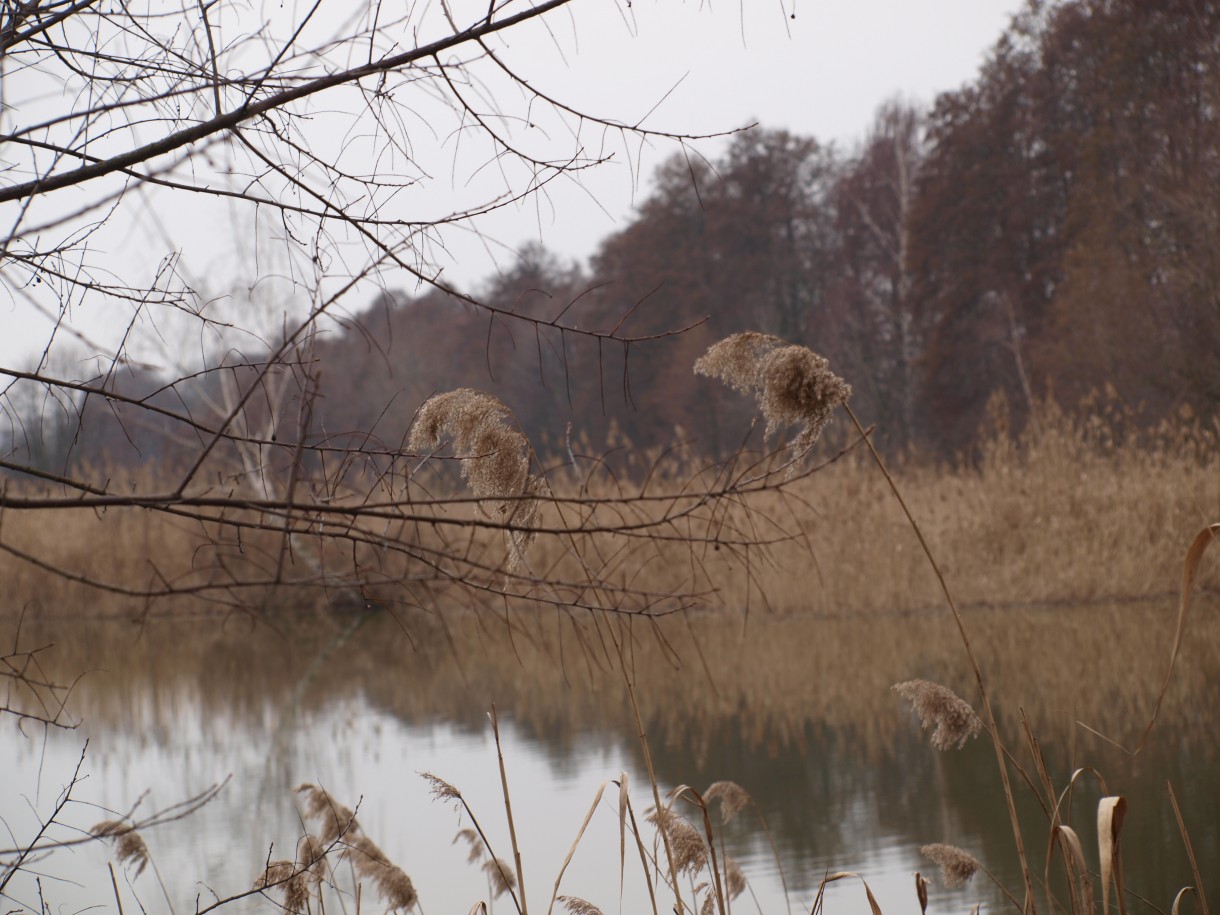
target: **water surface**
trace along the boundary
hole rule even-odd
[[[484,875],[452,839],[470,819],[432,796],[421,772],[433,772],[461,790],[500,858],[512,857],[489,709],[497,708],[530,910],[545,912],[560,868],[600,787],[606,790],[559,889],[612,913],[651,910],[636,851],[629,844],[621,881],[617,786],[624,771],[639,820],[653,801],[641,746],[604,628],[536,619],[517,620],[510,634],[497,619],[375,616],[257,622],[245,618],[132,622],[26,621],[21,647],[50,646],[38,656],[59,683],[85,671],[68,704],[80,726],[66,731],[0,718],[1,809],[10,847],[25,845],[49,817],[79,762],[81,776],[47,838],[78,840],[97,822],[134,811],[137,819],[223,784],[215,798],[191,815],[142,832],[155,866],[138,875],[114,862],[114,848],[95,842],[59,849],[31,863],[5,887],[5,910],[116,911],[112,864],[125,911],[186,913],[248,890],[268,860],[291,857],[304,827],[296,786],[315,783],[356,811],[361,828],[414,882],[424,912],[466,912],[481,898],[501,912],[514,911],[507,895],[493,900]],[[972,700],[970,671],[947,623],[934,615],[851,619],[771,618],[710,615],[625,631],[660,790],[730,779],[750,793],[771,834],[748,809],[725,828],[728,853],[741,864],[750,888],[732,904],[735,911],[809,911],[823,875],[845,869],[863,874],[885,913],[918,913],[912,873],[937,874],[919,846],[944,841],[966,849],[1017,896],[1021,880],[991,744],[984,738],[958,751],[936,752],[890,683],[918,676],[945,682]],[[1195,629],[1150,748],[1135,759],[1072,722],[1079,720],[1130,746],[1146,718],[1165,657],[1149,646],[1173,608],[1130,606],[1079,610],[978,612],[971,617],[1007,743],[1032,779],[1037,777],[1019,721],[1023,712],[1042,742],[1049,778],[1061,790],[1074,767],[1091,764],[1132,807],[1123,838],[1128,886],[1163,911],[1191,877],[1164,785],[1173,782],[1200,863],[1220,861],[1220,775],[1215,740],[1220,722],[1220,644],[1215,625]],[[949,890],[933,879],[930,911],[1013,910],[1003,893],[981,873],[964,889]],[[1013,776],[1039,880],[1048,827],[1036,792]],[[1092,853],[1098,783],[1084,778],[1069,815]],[[867,912],[863,889],[852,880],[828,892],[827,912]],[[275,902],[256,894],[227,904],[229,912],[278,912]],[[384,910],[364,887],[361,911]],[[1155,910],[1133,899],[1132,911]]]

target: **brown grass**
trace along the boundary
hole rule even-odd
[[[536,522],[545,528],[601,527],[597,534],[540,535],[529,550],[528,564],[548,585],[516,587],[525,608],[535,599],[575,603],[590,600],[589,568],[608,585],[596,598],[628,610],[662,612],[687,605],[829,615],[907,611],[940,606],[940,593],[914,536],[881,477],[857,449],[792,486],[788,494],[761,493],[744,510],[737,501],[692,510],[680,497],[716,480],[717,468],[700,469],[692,456],[636,454],[613,475],[605,464],[582,460],[580,472],[552,471],[547,484],[561,497],[613,499],[633,494],[675,497],[631,505],[540,502]],[[1172,594],[1181,573],[1181,544],[1220,514],[1220,429],[1178,416],[1147,432],[1135,432],[1114,404],[1077,417],[1044,403],[1038,425],[1015,439],[998,423],[984,442],[976,465],[953,468],[909,462],[894,473],[961,606],[1018,607],[1113,602]],[[98,592],[4,552],[0,564],[8,596],[0,615],[15,616],[28,607],[56,616],[170,614],[235,605],[294,608],[348,601],[353,548],[297,539],[294,574],[315,584],[278,593],[238,586],[243,579],[271,579],[280,543],[272,531],[235,533],[214,523],[165,516],[136,508],[115,508],[103,513],[74,509],[5,512],[0,542],[63,569],[79,570],[133,590],[233,584],[207,593],[208,605],[186,596],[151,603],[119,593]],[[391,604],[477,607],[488,598],[463,586],[481,575],[488,583],[527,543],[505,548],[503,532],[456,526],[478,514],[476,503],[492,497],[480,484],[473,500],[447,507],[444,528],[413,522],[388,530],[438,557],[443,552],[482,566],[484,573],[454,564],[448,574],[398,553],[362,546],[355,551],[370,594]],[[1220,570],[1205,563],[1197,587],[1203,592],[1220,590]],[[655,526],[634,534],[605,531],[615,524],[639,525],[652,520]],[[521,443],[505,450],[520,471]],[[439,479],[430,497],[444,497],[445,483]]]

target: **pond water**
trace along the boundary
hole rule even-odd
[[[513,860],[496,747],[487,713],[495,704],[529,910],[547,912],[559,871],[600,789],[605,789],[558,889],[611,913],[652,911],[636,846],[620,849],[618,778],[626,772],[631,804],[652,853],[652,831],[643,820],[653,796],[622,676],[614,671],[596,626],[437,620],[378,617],[269,625],[242,618],[143,622],[26,621],[20,638],[58,683],[84,673],[67,701],[77,727],[68,731],[0,717],[0,810],[8,849],[25,846],[51,817],[79,765],[79,776],[45,839],[72,843],[100,822],[133,812],[137,821],[221,785],[200,809],[142,831],[152,864],[141,873],[116,861],[114,845],[88,842],[38,853],[4,887],[4,911],[118,911],[188,913],[247,892],[269,859],[291,858],[306,827],[298,785],[315,784],[355,811],[361,831],[410,876],[426,913],[468,912],[481,899],[501,913],[516,911],[508,895],[497,897],[456,833],[472,821],[450,801],[436,800],[421,773],[433,773],[459,789],[498,857]],[[965,888],[946,889],[919,846],[940,841],[963,847],[1019,898],[1021,879],[991,743],[984,737],[957,751],[937,752],[889,683],[917,675],[945,682],[972,699],[959,648],[937,620],[897,617],[867,620],[701,619],[631,632],[636,691],[660,790],[732,780],[755,802],[724,829],[725,849],[741,866],[749,888],[731,904],[734,912],[809,912],[825,874],[843,870],[861,873],[886,915],[919,913],[913,872],[932,878],[929,912],[1013,911],[1004,893],[981,872]],[[1220,855],[1220,769],[1215,748],[1220,722],[1220,642],[1214,626],[1197,630],[1148,750],[1133,758],[1071,721],[1129,740],[1144,722],[1167,651],[1150,652],[1148,632],[1165,618],[1164,606],[1079,610],[1086,623],[1066,626],[1061,612],[1006,612],[976,620],[1007,745],[1026,771],[1038,779],[1019,725],[1022,709],[1041,738],[1049,776],[1058,791],[1078,765],[1094,765],[1130,805],[1122,848],[1134,911],[1167,911],[1177,890],[1193,881],[1164,785],[1171,781],[1200,864],[1213,880]],[[1039,884],[1048,830],[1037,792],[1013,777]],[[341,867],[324,907],[331,912],[384,911],[373,887],[355,887]],[[1095,869],[1096,779],[1081,778],[1071,813]],[[826,892],[826,912],[868,912],[861,882],[847,879]],[[279,911],[280,893],[246,895],[223,906],[234,913]],[[1110,630],[1105,664],[1090,645],[1099,627]],[[1064,674],[1061,651],[1084,669]],[[673,899],[658,891],[657,909],[671,912]]]

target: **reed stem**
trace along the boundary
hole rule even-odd
[[[1007,768],[1005,753],[980,666],[967,633],[964,621],[941,570],[919,526],[883,460],[852,409],[846,402],[843,407],[860,435],[864,437],[867,448],[899,504],[933,570],[954,619],[974,675],[984,713],[984,720],[992,739],[1025,886],[1025,897],[1022,912],[1032,915],[1036,912],[1033,881]]]

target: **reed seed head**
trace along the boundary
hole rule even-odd
[[[684,818],[668,809],[654,807],[648,813],[647,820],[659,829],[664,830],[673,856],[674,865],[678,872],[694,876],[706,866],[707,860],[706,848],[702,837],[697,829]]]
[[[500,858],[493,858],[483,863],[482,868],[487,874],[492,887],[494,899],[511,890],[516,884],[516,878],[510,866]]]
[[[389,860],[375,843],[365,835],[361,834],[354,837],[350,843],[352,865],[356,872],[372,882],[380,897],[392,909],[403,910],[412,908],[418,901],[417,893],[409,876],[400,868]]]
[[[339,838],[361,830],[352,810],[337,802],[323,788],[310,784],[302,784],[296,790],[302,797],[305,809],[305,817],[318,820],[321,839],[327,845]]]
[[[730,899],[735,899],[743,893],[746,887],[746,881],[744,873],[736,860],[732,858],[726,858],[725,865],[725,889]]]
[[[571,915],[603,915],[603,912],[597,907],[591,903],[581,898],[570,896],[559,896],[557,901],[561,902]]]
[[[368,837],[362,834],[352,837],[348,844],[351,854],[353,866],[358,872],[368,876],[376,873],[375,868],[388,863],[387,859],[376,844]]]
[[[462,795],[458,789],[446,781],[431,773],[424,772],[420,775],[429,782],[430,791],[435,800],[462,802]]]
[[[118,821],[110,820],[101,822],[92,827],[91,834],[97,838],[116,838],[115,855],[121,865],[135,865],[134,877],[138,877],[149,863],[150,853],[143,839],[136,831],[132,825]]]
[[[981,721],[971,706],[948,688],[928,681],[916,679],[895,684],[892,688],[911,703],[925,729],[935,725],[930,741],[934,748],[942,750],[953,748],[961,749],[968,738],[977,737],[983,726]]]
[[[751,796],[740,785],[731,781],[724,780],[715,782],[707,788],[703,795],[705,801],[710,802],[719,799],[721,804],[720,811],[722,823],[729,823],[743,809],[752,802]]]
[[[941,880],[945,887],[952,888],[965,885],[981,867],[980,862],[962,849],[949,844],[935,843],[920,847],[921,854],[940,866]]]
[[[457,832],[451,844],[455,844],[461,841],[465,841],[469,848],[467,863],[472,863],[480,861],[484,854],[484,846],[481,838],[475,829],[467,827],[462,829]]]
[[[410,431],[408,447],[419,452],[437,447],[445,435],[451,436],[453,449],[460,455],[461,474],[481,502],[480,507],[492,517],[509,523],[510,569],[518,564],[537,533],[528,530],[537,520],[542,481],[529,472],[532,450],[526,436],[515,427],[515,419],[507,406],[494,396],[470,388],[462,388],[432,396],[422,406]]]
[[[297,856],[297,869],[308,874],[310,878],[315,884],[319,883],[324,873],[326,861],[326,849],[319,838],[311,834],[305,834],[298,843]]]
[[[307,872],[297,870],[291,861],[274,861],[269,863],[263,872],[253,884],[253,888],[264,890],[278,888],[282,893],[284,911],[293,915],[298,915],[306,911],[310,895]]]
[[[136,831],[132,830],[121,835],[118,839],[116,855],[122,865],[134,865],[135,869],[133,877],[138,877],[149,863],[150,853],[142,837]]]
[[[286,864],[289,872],[267,870],[255,887],[262,888],[291,876],[284,884],[285,906],[291,912],[302,911],[309,897],[309,883],[317,885],[325,872],[326,845],[343,838],[346,846],[345,853],[356,873],[371,881],[381,898],[391,909],[405,910],[417,905],[418,896],[409,876],[389,860],[376,844],[362,831],[351,810],[338,803],[323,788],[304,783],[295,790],[302,796],[306,816],[318,820],[321,827],[321,838],[308,834],[298,843],[297,862],[295,867],[289,862],[275,862],[275,866]],[[428,775],[435,783],[441,780]]]
[[[852,388],[829,369],[829,361],[805,347],[788,344],[778,337],[750,332],[730,336],[713,345],[694,365],[695,373],[719,379],[743,393],[753,394],[767,423],[766,432],[768,437],[785,426],[798,423],[804,426],[793,447],[798,455],[805,453],[814,445],[831,416],[834,406],[848,402]]]
[[[293,863],[285,860],[270,861],[265,869],[255,881],[253,885],[254,889],[263,889],[280,885],[291,878],[295,871]]]

